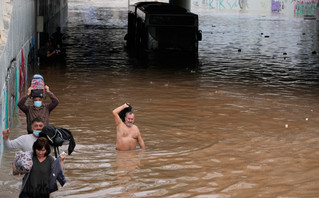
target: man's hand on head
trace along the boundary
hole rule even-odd
[[[48,94],[50,92],[49,87],[50,86],[45,85],[45,90]]]

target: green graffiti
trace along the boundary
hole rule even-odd
[[[261,1],[263,2],[260,2],[262,8],[265,9],[267,8],[267,2]]]
[[[312,2],[308,2],[296,3],[296,5],[294,13],[296,16],[309,15],[314,15],[316,14],[317,6],[317,2],[313,1]]]

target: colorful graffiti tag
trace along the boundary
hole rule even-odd
[[[8,67],[6,79],[5,84],[2,88],[0,95],[1,96],[0,101],[0,130],[6,129],[11,123],[12,118],[17,110],[17,105],[20,93],[24,92],[26,87],[27,81],[27,68],[30,64],[34,64],[36,59],[34,45],[34,40],[33,36],[31,40],[27,41],[28,45],[21,49],[19,54],[17,55],[16,59],[13,59]],[[1,161],[4,148],[3,142],[2,133],[0,133],[0,161]],[[24,52],[28,53],[27,57],[24,56]],[[28,60],[31,61],[29,65]]]
[[[319,0],[193,0],[197,2],[194,5],[198,6],[202,4],[216,10],[237,10],[260,11],[266,11],[276,12],[289,15],[290,16],[294,15],[295,16],[311,16],[317,18],[319,17]]]
[[[294,12],[295,16],[312,15],[316,15],[318,12],[318,8],[319,4],[318,0],[303,1],[299,0],[300,1],[295,2]]]
[[[282,6],[281,1],[273,0],[272,0],[272,4],[271,9],[273,11],[279,11],[277,12],[281,11],[281,4]]]
[[[1,125],[0,129],[1,131],[6,128],[7,128],[7,95],[6,88],[3,88],[2,92],[1,105],[0,119]],[[2,135],[2,131],[0,134],[0,161],[2,158],[2,156],[4,148]]]
[[[317,0],[304,0],[306,1],[298,0],[292,0],[291,3],[295,4],[293,5],[294,9],[293,10],[293,14],[296,16],[313,15],[319,14],[319,10],[318,9],[319,5],[319,1]],[[285,2],[286,4],[288,3],[282,0],[272,0],[271,10],[274,11],[280,12],[280,11],[284,10],[285,6]]]

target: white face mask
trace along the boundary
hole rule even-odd
[[[34,101],[34,106],[37,107],[41,107],[42,103],[42,101]]]

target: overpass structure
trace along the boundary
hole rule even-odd
[[[17,111],[17,103],[21,93],[25,92],[29,76],[34,72],[31,71],[37,68],[37,57],[36,53],[40,46],[55,30],[59,26],[64,27],[67,21],[68,11],[68,0],[0,0],[0,131],[12,125],[12,117]],[[319,20],[319,0],[293,0],[289,1],[285,0],[167,0],[166,2],[183,7],[190,11],[192,9],[197,7],[204,8],[210,12],[251,10],[259,12],[273,12],[282,13],[295,16],[304,16]],[[0,133],[0,161],[3,149],[2,138],[2,133]],[[134,3],[134,0],[128,0],[128,3]]]

